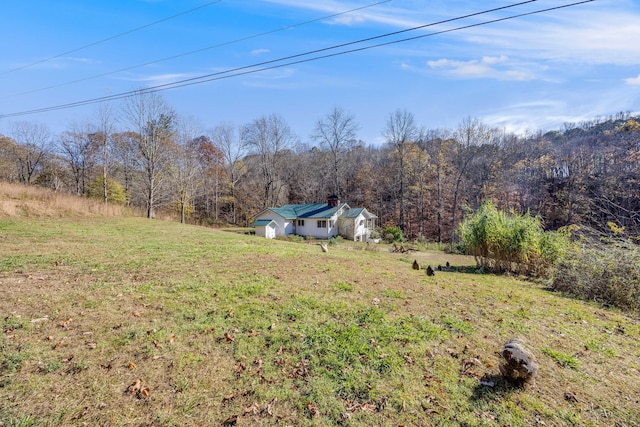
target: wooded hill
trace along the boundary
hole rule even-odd
[[[143,209],[150,218],[162,211],[190,223],[247,225],[262,208],[284,204],[322,202],[332,193],[354,206],[362,206],[379,216],[379,226],[398,225],[407,237],[443,242],[455,239],[455,231],[468,209],[474,210],[484,201],[491,201],[500,209],[540,215],[547,230],[574,224],[585,225],[609,233],[612,225],[634,237],[640,234],[640,117],[623,113],[578,124],[566,124],[563,129],[522,136],[491,127],[474,118],[463,119],[455,129],[428,129],[420,126],[412,113],[400,109],[388,115],[382,134],[386,143],[376,146],[357,140],[357,118],[338,107],[319,119],[308,142],[301,142],[281,115],[263,116],[239,127],[223,123],[205,133],[178,117],[159,95],[141,93],[124,104],[116,130],[116,117],[103,114],[100,120],[53,135],[43,126],[32,122],[15,123],[9,136],[0,136],[0,179],[51,188],[60,191],[115,201]]]

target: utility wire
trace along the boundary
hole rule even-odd
[[[523,13],[435,32],[348,50],[264,67],[255,69],[249,69],[272,63],[282,61],[361,42],[359,41],[344,44],[275,60],[193,78],[137,90],[125,92],[118,94],[37,109],[0,115],[0,118],[19,116],[64,109],[112,100],[124,99],[137,93],[151,93],[178,88],[260,72],[314,61],[367,50],[371,49],[415,40],[433,36],[491,24],[542,13],[590,3],[596,0],[585,0],[577,2]],[[433,23],[415,28],[421,28],[437,24]],[[470,15],[472,16],[489,12],[485,11]],[[447,22],[461,18],[448,19]],[[384,37],[378,36],[367,40]],[[402,30],[406,32],[411,30]],[[389,34],[397,34],[397,32]]]
[[[42,88],[32,90],[15,94],[10,96],[17,96],[29,94],[81,82],[122,72],[186,56],[217,48],[222,47],[241,42],[271,34],[291,29],[328,19],[351,13],[390,2],[391,0],[384,0],[378,2],[341,12],[336,13],[295,24],[286,26],[260,33],[202,48],[147,62],[115,70],[92,76],[82,78]]]
[[[25,69],[60,57],[66,55],[80,51],[106,42],[150,27],[161,23],[198,10],[220,2],[223,0],[214,0],[196,7],[164,18],[121,33],[116,34],[100,40],[63,52],[37,61],[32,63],[1,72],[0,75],[4,75],[13,72]]]
[[[525,0],[525,1],[470,14],[431,23],[380,35],[345,43],[307,52],[254,64],[236,68],[179,81],[151,87],[144,90],[148,90],[185,82],[207,78],[223,74],[231,73],[250,68],[259,67],[274,63],[288,60],[303,56],[319,53],[326,51],[345,47],[378,39],[392,36],[433,26],[451,22],[514,7],[535,2],[539,0]],[[138,92],[138,89],[120,94],[114,94],[107,97],[117,97]]]

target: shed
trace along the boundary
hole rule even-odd
[[[255,229],[256,236],[264,237],[267,238],[272,239],[276,237],[276,230],[277,224],[274,220],[268,219],[261,219],[255,221],[252,225]]]

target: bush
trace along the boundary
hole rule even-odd
[[[109,177],[106,178],[107,186],[107,198],[110,203],[121,205],[125,205],[128,201],[128,197],[127,193],[119,182]],[[87,193],[88,197],[102,199],[103,197],[103,176],[98,176],[88,185]]]
[[[518,215],[497,210],[493,204],[485,203],[461,224],[458,230],[466,253],[474,256],[478,267],[496,272],[511,272],[533,276],[545,275],[558,259],[568,246],[568,239],[566,234],[558,232],[544,232],[540,219],[529,214]]]
[[[344,239],[340,236],[336,236],[329,239],[329,244],[332,246],[336,246],[344,241]]]
[[[593,239],[584,238],[576,245],[575,250],[566,252],[559,262],[550,282],[550,287],[555,290],[564,292],[582,299],[587,300],[633,312],[640,312],[640,248],[626,241],[604,242]]]
[[[390,226],[390,227],[385,228],[384,232],[385,238],[389,243],[396,242],[404,242],[405,238],[402,231],[399,227],[394,226]]]

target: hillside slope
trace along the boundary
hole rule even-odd
[[[32,218],[51,217],[96,216],[123,216],[127,211],[121,206],[106,204],[99,200],[67,194],[33,186],[27,186],[0,181],[0,217],[28,217]]]
[[[0,309],[3,329],[0,344],[0,425],[145,425],[149,426],[254,425],[455,425],[522,426],[543,425],[640,426],[640,326],[637,320],[614,311],[551,293],[538,285],[508,277],[437,271],[433,278],[411,267],[413,260],[434,266],[449,261],[455,267],[473,264],[470,258],[428,253],[392,254],[385,247],[333,246],[324,254],[317,245],[274,241],[174,223],[131,218],[0,218]],[[541,366],[536,381],[523,387],[510,385],[500,378],[498,354],[504,342],[515,335],[524,339]]]

